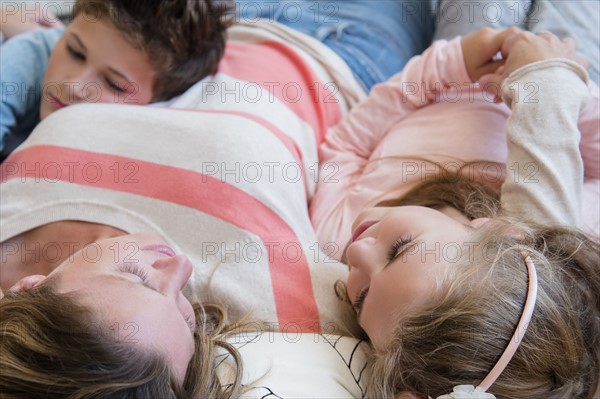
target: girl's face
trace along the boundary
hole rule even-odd
[[[376,207],[367,209],[358,216],[353,225],[353,239],[346,252],[347,261],[351,268],[347,283],[348,294],[358,314],[359,323],[368,335],[375,347],[384,348],[391,338],[393,330],[403,317],[426,305],[429,299],[454,263],[474,250],[475,243],[468,241],[473,229],[482,225],[488,219],[477,219],[470,222],[461,214],[452,208],[445,208],[441,211],[419,206],[403,206],[401,207]]]
[[[65,261],[47,276],[55,276],[54,288],[59,293],[73,293],[78,302],[92,310],[99,322],[90,328],[104,329],[103,333],[108,335],[116,341],[140,347],[140,350],[153,350],[167,358],[178,380],[183,382],[187,368],[195,349],[193,335],[195,320],[192,304],[182,295],[182,290],[192,274],[192,266],[187,257],[175,254],[160,238],[147,235],[135,234],[97,241],[84,248]],[[46,276],[29,276],[17,283],[11,290],[29,289],[43,282]]]
[[[79,14],[67,28],[53,50],[48,65],[43,85],[40,115],[42,119],[62,107],[82,102],[118,103],[144,105],[149,103],[153,96],[154,71],[150,64],[147,54],[131,45],[114,25],[108,21],[84,14]]]

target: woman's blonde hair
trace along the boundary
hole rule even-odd
[[[233,329],[225,324],[226,316],[222,308],[214,305],[196,305],[197,324],[195,352],[190,362],[183,384],[177,383],[166,360],[159,355],[148,350],[136,350],[132,344],[116,341],[107,334],[98,332],[98,326],[91,311],[79,304],[73,295],[55,293],[52,284],[45,283],[38,288],[23,292],[9,293],[0,301],[0,392],[3,399],[67,398],[71,399],[110,398],[202,398],[228,399],[238,397],[242,392],[241,380],[242,366],[240,355],[225,339]],[[217,357],[222,349],[233,358],[235,375],[234,382],[223,388],[217,376]]]
[[[527,294],[528,275],[523,253],[529,255],[536,267],[538,278],[538,296],[533,316],[519,348],[505,370],[488,391],[500,399],[542,398],[547,399],[579,398],[586,399],[599,398],[600,391],[600,243],[575,229],[527,224],[500,217],[497,221],[475,232],[471,241],[476,244],[456,262],[427,307],[402,319],[395,331],[393,341],[385,348],[374,351],[370,366],[369,397],[392,398],[400,392],[412,392],[424,398],[450,393],[455,385],[478,385],[492,369],[511,339],[521,315]],[[468,205],[473,202],[484,204],[472,190],[466,189],[470,196],[458,206],[459,210],[473,209],[494,214],[494,201],[487,201],[484,207]],[[424,190],[435,191],[435,182],[431,182]],[[418,204],[417,196],[409,195],[411,204]],[[478,193],[487,196],[481,189]]]

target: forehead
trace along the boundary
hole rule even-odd
[[[85,13],[81,13],[75,17],[71,23],[67,27],[67,32],[74,33],[89,41],[96,41],[106,43],[111,41],[115,41],[120,45],[125,44],[129,49],[134,50],[143,51],[143,41],[136,36],[132,30],[122,29],[113,21],[107,16],[103,16],[99,17]]]

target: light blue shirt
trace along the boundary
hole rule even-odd
[[[38,29],[33,31],[18,35],[4,42],[0,47],[0,79],[1,83],[0,94],[1,101],[0,114],[0,150],[3,159],[17,145],[24,140],[39,122],[39,111],[42,92],[42,86],[50,55],[54,47],[65,29]]]

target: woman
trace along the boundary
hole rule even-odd
[[[63,342],[64,332],[52,350],[31,345],[26,335],[24,353],[39,352],[42,360],[33,365],[15,352],[16,362],[3,363],[2,390],[15,397],[47,396],[49,382],[37,376],[39,366],[54,381],[69,373],[68,382],[52,394],[81,396],[94,389],[119,396],[149,391],[153,397],[186,396],[214,397],[213,392],[197,395],[196,384],[215,384],[214,378],[204,378],[195,359],[200,359],[203,371],[216,368],[216,348],[222,344],[225,323],[234,323],[246,315],[267,324],[268,330],[335,333],[344,314],[330,283],[347,275],[346,266],[326,260],[316,245],[306,206],[316,187],[316,148],[327,130],[375,82],[386,78],[403,64],[396,55],[406,27],[400,21],[404,2],[387,2],[365,14],[369,2],[331,2],[337,7],[334,22],[326,21],[327,3],[314,8],[312,3],[282,2],[279,12],[270,6],[262,10],[281,23],[251,17],[256,2],[238,2],[241,23],[229,30],[229,43],[217,74],[201,82],[167,105],[171,108],[125,107],[113,105],[76,105],[51,114],[1,166],[2,269],[0,285],[10,292],[0,303],[0,312],[21,313],[37,300],[40,317],[60,303],[69,303],[69,322],[83,328],[91,323],[103,333],[96,335],[104,351],[126,353],[113,362],[99,365],[94,354],[72,363],[53,355],[63,346],[90,346],[94,336],[73,342]],[[195,324],[191,318],[190,303],[217,303],[229,310],[227,322],[214,307],[200,306]],[[168,395],[148,385],[157,367]],[[104,391],[105,381],[89,386],[89,380],[97,381],[98,372],[119,382]],[[233,386],[218,394],[227,397],[239,394],[239,369]],[[135,377],[121,372],[123,356],[136,368]],[[99,286],[110,291],[111,301],[95,300]],[[3,333],[18,321],[2,318]],[[164,320],[147,335],[149,320]],[[195,325],[195,349],[186,321]],[[426,44],[423,38],[410,53],[420,52]],[[78,373],[87,367],[95,371],[94,377]],[[3,351],[15,349],[14,341],[6,341]],[[326,34],[316,40],[301,32]],[[149,352],[155,355],[154,364],[145,360]],[[413,16],[411,26],[424,22]],[[153,236],[126,235],[140,231]],[[27,329],[20,326],[16,341]],[[292,14],[297,5],[301,19]],[[115,298],[127,298],[124,305]],[[144,285],[163,295],[151,293]],[[107,339],[120,341],[113,346]],[[28,317],[17,322],[26,325]],[[179,253],[187,254],[191,264]]]

